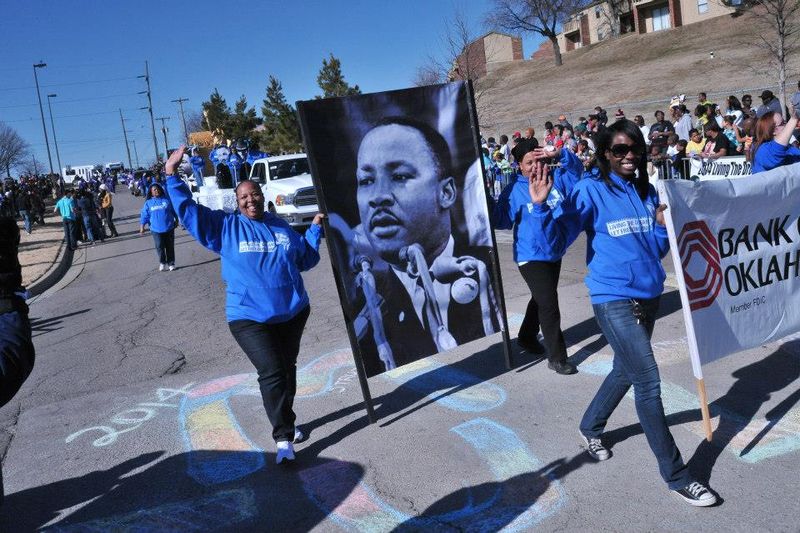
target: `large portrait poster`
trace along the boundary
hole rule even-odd
[[[492,237],[468,86],[462,82],[441,85],[348,97],[298,102],[301,126],[320,205],[329,218],[327,240],[346,318],[368,377],[498,332],[504,324]]]

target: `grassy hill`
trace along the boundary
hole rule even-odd
[[[540,137],[544,122],[564,113],[573,123],[580,116],[587,116],[597,104],[607,110],[611,122],[616,109],[621,107],[628,118],[641,113],[647,125],[652,123],[655,109],[667,110],[670,97],[681,92],[687,95],[686,103],[690,110],[697,104],[697,92],[705,91],[711,101],[723,104],[727,95],[753,94],[754,104],[760,104],[758,96],[764,88],[771,88],[777,94],[777,72],[770,69],[765,52],[756,45],[763,30],[751,14],[736,17],[724,16],[670,30],[643,35],[631,34],[602,42],[564,54],[562,67],[555,67],[551,57],[506,64],[477,82],[477,89],[482,92],[479,105],[482,131],[485,135],[508,133],[533,125]],[[787,91],[789,99],[796,88],[800,56],[798,52],[788,71]],[[709,58],[712,50],[716,58]]]

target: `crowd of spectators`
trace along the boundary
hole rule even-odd
[[[785,120],[779,100],[771,90],[765,90],[760,94],[761,106],[753,107],[753,95],[729,95],[721,102],[711,102],[705,92],[699,92],[694,106],[682,95],[673,97],[669,103],[668,112],[656,110],[650,122],[642,115],[635,115],[632,120],[639,128],[648,146],[648,173],[650,179],[689,178],[689,159],[713,160],[722,157],[740,155],[753,164],[754,172],[800,160],[798,145],[800,132],[795,131],[796,123],[793,119]],[[538,146],[551,147],[556,150],[567,147],[579,157],[587,169],[593,166],[595,159],[595,141],[598,133],[603,131],[608,123],[608,112],[597,106],[593,113],[579,118],[573,126],[563,114],[555,122],[547,121],[544,125],[545,130],[540,142],[536,137],[534,128],[514,132],[510,139],[504,135],[482,139],[482,145],[487,186],[496,195],[516,176],[521,155]],[[612,116],[614,121],[627,120],[623,109],[617,109]],[[792,100],[800,109],[800,82],[798,92]],[[759,155],[760,162],[756,162],[756,150],[765,147]],[[786,116],[794,115],[787,110]]]

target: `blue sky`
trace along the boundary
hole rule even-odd
[[[182,132],[178,107],[170,100],[187,97],[186,109],[197,109],[216,87],[231,105],[242,93],[259,112],[270,73],[281,81],[288,100],[309,99],[320,93],[315,80],[323,58],[332,53],[341,60],[346,79],[368,93],[410,86],[415,72],[428,55],[443,52],[441,36],[446,22],[456,9],[463,9],[477,36],[485,30],[481,21],[490,3],[476,0],[337,0],[212,2],[205,0],[191,2],[92,0],[33,0],[8,2],[0,26],[0,120],[15,128],[30,143],[39,161],[48,162],[31,65],[42,60],[49,66],[38,71],[54,166],[56,161],[47,106],[47,93],[57,93],[52,103],[62,165],[79,165],[126,159],[118,108],[123,110],[130,140],[135,140],[141,164],[152,161],[154,154],[147,112],[138,108],[145,106],[144,81],[135,77],[144,73],[144,61],[149,59],[155,115],[172,117],[168,122],[170,145],[174,146]],[[526,37],[523,50],[528,57],[536,47],[536,39]],[[157,131],[161,149],[162,133]]]

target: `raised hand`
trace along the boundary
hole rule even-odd
[[[537,204],[544,204],[553,186],[553,180],[549,173],[547,165],[540,161],[535,164],[535,170],[533,174],[529,179],[529,191],[532,201]]]
[[[186,145],[182,145],[171,154],[167,160],[165,164],[165,172],[167,176],[176,175],[177,167],[182,163],[183,156],[186,150]]]

